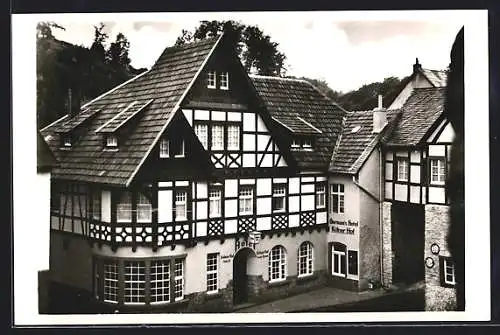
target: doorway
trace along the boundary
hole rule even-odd
[[[249,259],[255,259],[255,253],[252,249],[248,248],[241,248],[236,254],[233,259],[233,304],[236,305],[248,302],[249,294],[249,279],[247,271]]]

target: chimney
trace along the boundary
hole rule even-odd
[[[416,73],[417,71],[422,69],[421,64],[420,65],[419,61],[417,57],[414,65],[413,63],[413,73]]]
[[[383,106],[383,104],[382,95],[378,95],[378,105],[377,107],[373,109],[373,133],[379,133],[383,129],[387,122],[387,115],[386,110]]]

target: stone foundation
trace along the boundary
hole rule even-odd
[[[385,201],[382,205],[383,214],[382,223],[382,229],[383,241],[382,252],[383,250],[382,261],[383,265],[382,282],[383,286],[388,287],[392,286],[393,272],[392,268],[393,264],[392,239],[392,217],[391,213],[392,209],[392,203]]]

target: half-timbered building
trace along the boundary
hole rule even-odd
[[[407,94],[408,86],[413,86],[409,95],[404,101],[399,112],[396,116],[394,131],[383,138],[384,201],[382,208],[383,251],[383,279],[385,284],[425,282],[426,309],[451,310],[455,301],[455,286],[454,266],[446,241],[449,225],[449,197],[445,186],[450,165],[450,155],[454,134],[453,127],[443,114],[445,98],[446,71],[440,71],[441,84],[436,83],[429,87],[417,87],[413,82],[403,89],[402,94]]]
[[[256,76],[248,76],[226,38],[222,36],[166,49],[151,69],[94,99],[43,129],[42,134],[60,162],[52,176],[50,265],[52,280],[89,297],[106,310],[153,310],[204,311],[231,310],[239,303],[269,299],[323,284],[327,276],[327,172],[331,156],[339,135],[344,111],[306,81]]]

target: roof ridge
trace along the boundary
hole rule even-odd
[[[275,76],[270,76],[254,74],[249,74],[249,77],[253,78],[262,79],[271,79],[285,81],[303,82],[307,83],[307,81],[303,79],[296,78],[292,78]]]

